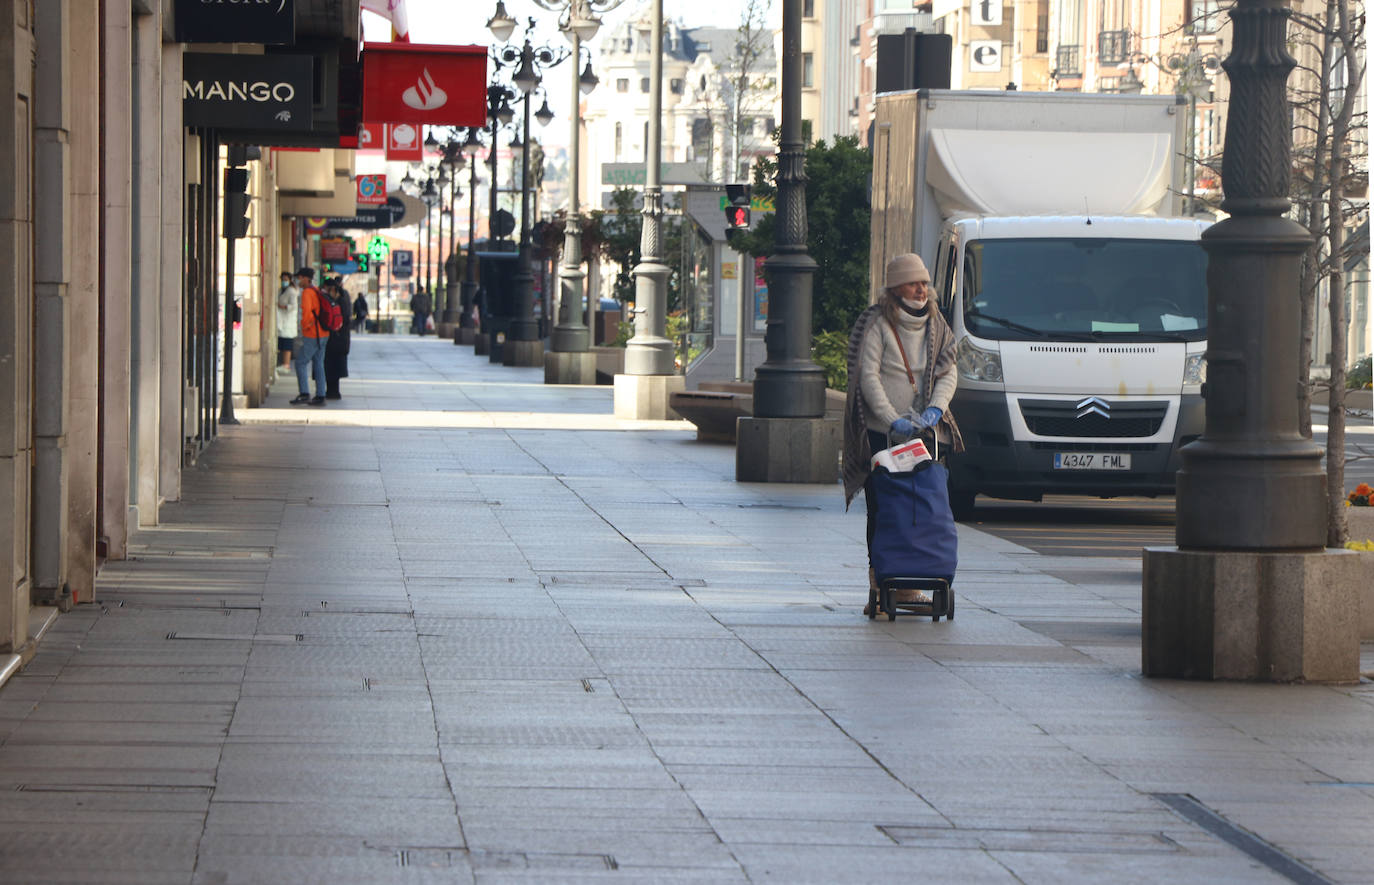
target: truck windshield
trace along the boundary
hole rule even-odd
[[[1005,239],[974,241],[966,246],[962,282],[964,326],[978,337],[1005,340],[1049,339],[1170,340],[1195,341],[1205,339],[1207,314],[1206,255],[1197,241],[1066,239]]]

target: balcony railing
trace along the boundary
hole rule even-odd
[[[1071,77],[1082,76],[1082,58],[1081,47],[1077,45],[1059,45],[1056,51],[1056,77]]]
[[[1118,65],[1126,61],[1128,31],[1123,30],[1101,31],[1098,36],[1098,62],[1102,65]]]

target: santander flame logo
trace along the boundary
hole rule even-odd
[[[442,89],[438,87],[427,68],[425,68],[414,86],[407,88],[402,95],[402,101],[408,106],[417,110],[433,110],[443,107],[447,102],[447,93]]]

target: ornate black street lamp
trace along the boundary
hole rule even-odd
[[[521,150],[521,211],[518,261],[513,281],[516,299],[515,316],[509,327],[502,353],[502,361],[507,365],[530,366],[543,364],[543,347],[539,332],[539,326],[533,315],[533,277],[530,270],[529,211],[530,150]],[[523,139],[527,144],[530,138],[531,98],[542,78],[542,72],[570,57],[567,51],[532,45],[530,37],[536,22],[531,17],[526,25],[523,43],[519,49],[508,47],[500,52],[501,63],[518,65],[511,79],[521,96],[523,119]],[[497,40],[509,39],[514,29],[507,29],[505,21],[497,19],[505,10],[499,3],[497,13],[489,26]]]
[[[592,338],[583,304],[586,273],[582,270],[580,202],[580,96],[590,94],[597,84],[589,52],[582,75],[574,79],[570,99],[570,135],[569,144],[570,196],[565,228],[557,319],[551,338],[551,349],[554,353],[587,354]],[[547,8],[561,10],[559,26],[571,45],[574,66],[581,62],[582,42],[593,39],[601,24],[599,15],[620,6],[621,0],[569,0],[563,3],[535,0]],[[595,362],[584,357],[554,357],[546,361],[546,382],[595,384]]]
[[[1322,451],[1303,435],[1298,423],[1299,285],[1301,262],[1312,242],[1305,228],[1290,219],[1291,132],[1285,84],[1296,62],[1287,51],[1288,8],[1282,0],[1239,0],[1229,12],[1234,29],[1231,55],[1222,63],[1231,85],[1222,173],[1225,218],[1205,231],[1201,239],[1208,256],[1207,368],[1204,435],[1180,450],[1182,468],[1177,475],[1176,548],[1148,548],[1143,561],[1142,669],[1146,676],[1273,681],[1357,681],[1359,677],[1359,589],[1369,580],[1347,551],[1327,551],[1326,477],[1321,464]]]
[[[469,214],[467,259],[465,266],[461,294],[459,328],[455,342],[465,344],[470,343],[474,334],[472,310],[476,295],[477,285],[475,276],[477,260],[475,250],[475,205],[477,186],[477,160],[482,148],[476,126],[467,129],[467,136],[460,149],[467,159],[470,177],[469,182]],[[495,184],[493,180],[492,187],[494,193]]]

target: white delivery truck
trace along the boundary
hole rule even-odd
[[[1054,493],[1101,496],[1173,494],[1180,448],[1202,433],[1207,311],[1206,258],[1198,240],[1211,221],[1182,217],[1184,106],[1176,96],[920,90],[878,95],[873,136],[872,279],[879,279],[890,256],[915,250],[932,270],[935,300],[956,334],[959,381],[952,407],[968,451],[950,460],[950,492],[956,515],[969,515],[976,494],[1032,501]]]

